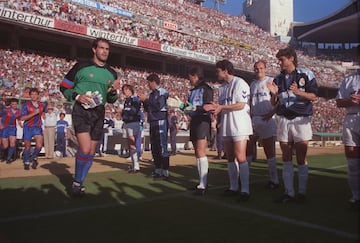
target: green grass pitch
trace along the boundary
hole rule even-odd
[[[123,170],[116,172],[90,173],[86,181],[87,195],[83,198],[70,198],[64,188],[71,183],[72,174],[18,178],[0,179],[0,242],[22,243],[59,242],[164,242],[168,243],[180,242],[291,242],[355,242],[358,238],[359,220],[359,210],[350,208],[347,200],[351,197],[347,182],[347,170],[344,155],[329,155],[309,156],[309,180],[306,204],[276,204],[272,201],[283,193],[283,188],[272,191],[263,188],[268,179],[267,164],[261,160],[251,163],[251,199],[245,203],[238,203],[235,198],[226,198],[221,195],[228,183],[227,167],[226,163],[210,163],[209,190],[204,197],[193,196],[187,189],[197,183],[197,171],[195,166],[171,166],[171,181],[154,181],[149,175],[152,168],[146,168],[140,174],[130,175]],[[281,178],[281,163],[279,163],[279,174]]]

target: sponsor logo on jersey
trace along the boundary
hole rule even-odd
[[[299,85],[302,86],[306,85],[305,84],[305,79],[303,78],[302,77],[299,81]]]

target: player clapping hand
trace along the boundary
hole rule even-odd
[[[278,91],[278,86],[273,82],[271,83],[267,83],[266,85],[268,89],[269,89],[271,94],[273,95],[277,95]]]
[[[351,95],[350,98],[351,102],[355,104],[355,105],[359,105],[360,103],[360,90],[356,93]]]
[[[139,96],[138,97],[141,102],[143,102],[148,98],[145,94],[141,93],[137,95]]]

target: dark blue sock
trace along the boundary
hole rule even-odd
[[[16,147],[9,147],[8,149],[7,160],[10,160],[12,157],[15,151]]]
[[[32,154],[32,159],[35,160],[37,159],[39,152],[40,154],[41,148],[40,149],[36,147],[35,147]]]
[[[92,164],[93,156],[88,154],[85,154],[80,151],[80,150],[76,153],[75,168],[75,181],[80,183],[82,184],[86,177],[87,173],[90,168]]]
[[[93,163],[93,160],[94,156],[92,155],[87,155],[87,162],[86,160],[82,168],[82,172],[81,181],[83,182],[85,179]]]
[[[24,163],[30,163],[30,150],[25,150],[24,149],[23,154]]]

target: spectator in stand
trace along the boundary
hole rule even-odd
[[[46,113],[44,113],[44,140],[45,158],[52,159],[54,158],[55,136],[57,119],[58,115],[57,111],[54,111],[54,107],[50,106],[49,105]]]

